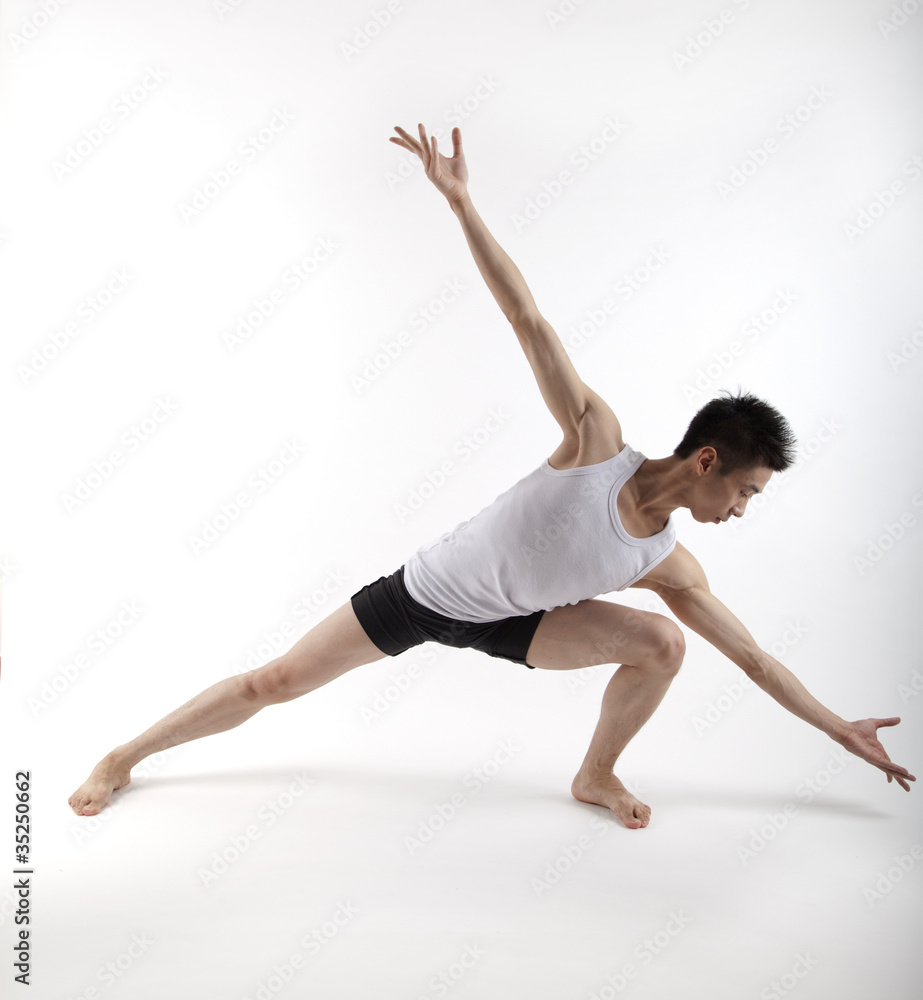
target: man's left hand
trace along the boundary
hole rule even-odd
[[[899,717],[884,719],[868,719],[852,722],[846,734],[839,742],[849,751],[885,772],[889,782],[895,779],[906,791],[911,790],[908,782],[917,780],[905,768],[893,763],[877,737],[876,732],[880,726],[895,726],[901,721]]]

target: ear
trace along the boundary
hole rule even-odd
[[[702,475],[706,474],[710,471],[717,471],[718,459],[716,450],[710,446],[705,446],[700,449],[696,459],[695,468],[698,475]]]

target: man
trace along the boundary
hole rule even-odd
[[[684,656],[684,633],[668,617],[593,599],[598,594],[633,586],[654,590],[678,620],[704,637],[782,705],[908,789],[915,777],[891,761],[875,735],[879,727],[897,725],[899,718],[844,721],[813,698],[789,670],[760,649],[739,620],[711,593],[699,562],[676,540],[670,514],[682,506],[698,521],[720,523],[743,515],[749,498],[764,489],[772,474],[790,466],[794,441],[785,420],[768,404],[750,395],[713,400],[699,411],[673,455],[651,461],[625,444],[618,419],[602,398],[580,380],[557,335],[538,310],[520,272],[489,233],[470,201],[460,128],[453,128],[453,157],[445,159],[420,124],[418,141],[398,126],[391,140],[421,157],[427,175],[457,215],[478,268],[520,342],[564,439],[550,457],[476,516],[419,549],[398,571],[361,589],[283,655],[260,668],[217,683],[102,760],[68,802],[78,815],[94,815],[108,803],[112,791],[128,783],[132,767],[150,754],[239,725],[263,707],[294,699],[357,667],[426,641],[471,648],[533,668],[574,669],[602,662],[621,663],[605,690],[599,722],[571,790],[576,799],[610,808],[629,829],[647,826],[651,812],[612,773],[619,754],[660,703]]]

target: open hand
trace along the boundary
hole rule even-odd
[[[910,791],[908,781],[915,781],[915,777],[909,774],[906,768],[893,764],[877,737],[876,732],[880,726],[895,726],[901,721],[899,716],[887,719],[866,719],[851,723],[848,733],[839,742],[849,751],[885,772],[889,782],[896,780],[905,790]]]
[[[420,142],[399,126],[394,127],[400,138],[389,136],[389,140],[415,153],[423,162],[427,177],[432,181],[439,191],[451,201],[461,200],[467,193],[468,172],[462,147],[460,127],[455,126],[452,131],[453,157],[447,158],[437,151],[437,140],[435,136],[428,139],[423,125],[419,123]]]

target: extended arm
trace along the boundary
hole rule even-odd
[[[758,647],[751,634],[723,603],[703,584],[667,594],[664,598],[668,606],[678,619],[702,636],[740,667],[757,685],[791,713],[819,729],[839,743],[849,730],[849,723],[828,709],[810,694],[801,682],[780,662]]]
[[[581,380],[555,331],[540,313],[522,274],[491,234],[475,209],[467,192],[468,174],[461,143],[460,129],[454,128],[452,134],[454,156],[447,158],[439,153],[435,137],[428,139],[421,123],[419,141],[399,127],[394,127],[400,137],[389,139],[419,156],[431,181],[446,198],[459,221],[476,264],[488,287],[512,327],[532,369],[545,403],[566,437],[577,437],[581,424],[589,415],[590,421],[607,426],[616,440],[621,434],[616,417],[604,400]]]
[[[461,224],[470,249],[481,274],[505,316],[511,323],[515,318],[537,313],[536,304],[521,272],[492,236],[476,211],[467,192],[468,173],[461,142],[460,128],[454,127],[452,134],[454,156],[447,158],[438,152],[436,138],[427,139],[424,127],[420,124],[420,142],[400,127],[394,127],[401,138],[390,137],[390,140],[416,153],[426,168],[428,177],[446,198]]]
[[[879,768],[909,791],[908,781],[916,780],[906,769],[892,763],[876,736],[877,727],[899,724],[900,718],[862,720],[849,723],[822,705],[785,666],[757,646],[751,634],[726,606],[711,593],[702,568],[688,551],[678,544],[672,566],[663,577],[665,582],[651,585],[679,620],[702,636],[741,668],[759,686],[790,712],[824,732],[851,752]]]

